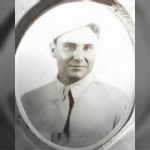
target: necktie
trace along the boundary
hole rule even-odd
[[[63,131],[66,136],[69,137],[70,135],[69,129],[70,125],[70,117],[72,109],[74,104],[74,100],[70,89],[68,93],[69,103],[69,110],[66,122],[64,128],[64,130]]]

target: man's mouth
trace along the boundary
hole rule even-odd
[[[88,66],[80,65],[69,65],[69,67],[74,68],[86,68]]]

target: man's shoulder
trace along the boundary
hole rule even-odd
[[[58,95],[57,92],[56,85],[56,81],[52,81],[54,82],[51,82],[47,84],[33,90],[24,94],[21,98],[22,104],[25,105],[23,106],[27,108],[28,107],[32,107],[32,104],[35,108],[37,106],[41,106],[48,101],[50,102],[52,100]]]
[[[103,90],[110,93],[115,94],[121,94],[119,93],[123,94],[124,92],[118,88],[104,81],[98,80],[94,80],[91,84],[90,86],[92,86],[98,90]]]
[[[52,81],[54,82],[51,82],[47,84],[34,89],[30,91],[25,93],[22,97],[23,99],[28,98],[34,98],[34,97],[38,98],[46,96],[54,92],[55,90],[56,92],[56,81]]]
[[[114,86],[109,84],[110,83],[106,83],[105,81],[98,80],[94,80],[90,85],[91,86],[89,86],[92,91],[92,89],[98,94],[104,93],[103,94],[103,95],[109,98],[114,101],[115,99],[115,101],[119,100],[118,101],[122,100],[122,102],[124,101],[125,103],[130,101],[130,99],[126,93],[120,89]]]

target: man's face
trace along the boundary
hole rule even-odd
[[[65,34],[61,36],[57,39],[56,47],[54,51],[54,54],[57,60],[58,68],[58,74],[60,79],[69,84],[70,83],[73,81],[77,81],[81,79],[91,72],[93,65],[95,61],[96,52],[98,41],[96,34],[89,28],[88,27],[84,27],[82,28],[81,28]]]

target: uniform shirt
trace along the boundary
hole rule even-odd
[[[46,85],[28,93],[23,96],[22,99],[23,105],[30,120],[37,130],[45,137],[51,141],[57,144],[72,147],[82,147],[91,145],[96,143],[109,134],[115,127],[124,113],[127,108],[129,103],[129,99],[119,90],[95,79],[92,75],[88,75],[83,79],[73,84],[66,86],[62,84],[58,79]],[[71,112],[70,121],[70,135],[69,139],[64,135],[63,131],[66,121],[68,114],[69,106],[68,91],[71,90],[74,101],[74,105]]]

